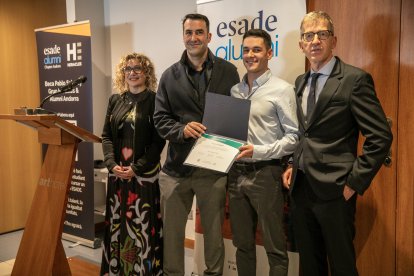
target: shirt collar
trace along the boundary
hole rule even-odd
[[[334,56],[333,56],[330,61],[326,64],[317,72],[316,72],[311,69],[311,76],[314,73],[319,73],[323,75],[328,76],[330,75],[335,65],[336,61],[336,57]]]
[[[206,68],[211,68],[215,62],[214,56],[210,50],[209,48],[208,51],[207,57],[203,64],[203,70]],[[184,50],[184,51],[181,57],[180,62],[186,66],[187,68],[191,68],[192,70],[192,67],[189,61],[187,54],[187,50]]]
[[[259,77],[253,81],[252,87],[250,88],[248,84],[247,74],[245,74],[242,80],[242,82],[241,93],[247,98],[251,97],[255,92],[271,78],[272,74],[269,68],[268,70]]]
[[[270,69],[267,69],[265,73],[264,73],[259,77],[253,81],[253,87],[259,86],[257,87],[259,87],[266,83],[270,78],[271,78],[272,74]],[[243,81],[245,85],[248,85],[247,80],[247,73],[246,73],[243,78]]]

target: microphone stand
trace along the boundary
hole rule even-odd
[[[56,114],[55,112],[47,110],[43,108],[44,103],[49,99],[54,96],[65,93],[66,91],[59,90],[58,92],[51,94],[44,98],[39,106],[33,110],[33,114],[35,115],[46,114]]]
[[[81,85],[88,79],[84,76],[80,76],[79,78],[66,85],[61,88],[58,92],[51,94],[44,98],[38,107],[34,109],[30,109],[26,107],[22,107],[14,110],[15,115],[32,115],[47,114],[51,114],[55,115],[56,113],[55,112],[44,109],[43,106],[46,101],[52,97],[71,91],[76,87]]]
[[[58,92],[51,94],[44,98],[39,106],[34,109],[25,107],[21,107],[17,109],[14,110],[15,115],[48,115],[46,114],[52,115],[56,115],[56,113],[55,112],[44,109],[43,106],[46,101],[52,97],[65,93],[72,90],[77,86],[81,86],[81,84],[78,84],[71,89],[63,90],[59,90]]]

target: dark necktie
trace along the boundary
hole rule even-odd
[[[311,83],[307,100],[307,114],[306,116],[308,121],[310,118],[314,108],[316,100],[315,92],[316,88],[316,84],[318,77],[322,74],[318,73],[313,73],[311,76]]]

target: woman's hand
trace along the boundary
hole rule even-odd
[[[127,166],[127,167],[116,165],[112,170],[116,177],[123,179],[130,180],[133,176],[134,178],[135,174],[132,169],[131,166]]]

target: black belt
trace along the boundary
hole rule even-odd
[[[246,162],[238,161],[234,162],[234,166],[239,169],[243,169],[251,171],[254,171],[262,168],[266,166],[280,166],[282,165],[282,161],[279,159],[271,159],[273,160],[268,160],[252,162]]]

